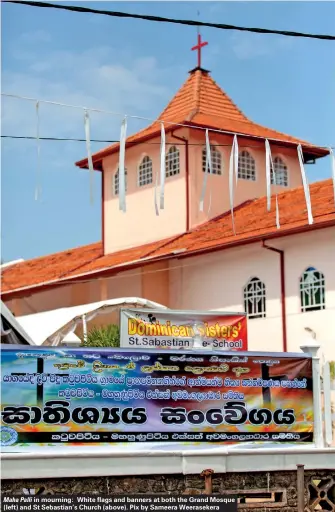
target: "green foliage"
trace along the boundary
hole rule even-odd
[[[94,327],[88,332],[86,341],[82,340],[81,346],[88,347],[120,347],[120,334],[119,327],[113,323],[109,325],[100,327]]]
[[[335,361],[330,361],[329,365],[330,367],[330,378],[331,380],[335,380]]]

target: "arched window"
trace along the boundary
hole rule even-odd
[[[222,174],[222,158],[221,153],[217,150],[215,146],[211,146],[211,152],[212,172],[213,174],[220,175]],[[206,173],[206,152],[207,154],[206,147],[203,149],[202,156],[202,171]],[[210,171],[209,165],[207,169],[207,170],[208,174]]]
[[[277,185],[287,187],[288,185],[288,169],[286,165],[283,160],[279,157],[275,157],[273,161],[273,166],[271,174],[271,184],[273,185]]]
[[[324,274],[313,267],[308,267],[303,273],[300,279],[300,287],[301,309],[302,312],[325,309],[325,281]]]
[[[171,146],[173,147],[170,147],[166,155],[166,178],[176,175],[180,173],[180,158],[179,149],[175,146]]]
[[[247,180],[256,181],[256,167],[254,158],[251,155],[248,151],[243,151],[239,154],[238,167],[238,178]]]
[[[255,277],[250,279],[244,288],[244,308],[248,318],[262,318],[266,316],[266,294],[265,285],[259,278]]]
[[[116,195],[116,197],[119,193],[119,168],[114,175],[113,180],[113,187],[114,195]],[[125,189],[127,192],[127,169],[125,169]]]
[[[152,183],[153,179],[153,170],[152,161],[150,157],[149,156],[145,156],[142,160],[142,161],[139,167],[138,180],[138,185],[141,187]]]

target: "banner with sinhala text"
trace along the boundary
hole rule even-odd
[[[150,446],[167,449],[185,442],[205,449],[212,443],[271,442],[312,442],[313,435],[312,361],[309,356],[244,353],[234,356],[230,353],[201,353],[192,351],[138,351],[123,349],[65,349],[34,347],[24,348],[2,345],[1,364],[1,443],[3,451],[30,451],[42,446],[52,450],[61,444],[68,446],[109,443],[119,447],[121,442],[148,450]]]

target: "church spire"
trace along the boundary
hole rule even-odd
[[[208,42],[204,41],[202,41],[200,30],[198,25],[197,30],[197,44],[191,48],[191,51],[197,51],[197,67],[191,70],[190,73],[194,73],[192,72],[199,70],[208,73],[208,71],[202,68],[202,64],[201,60],[202,54],[202,48],[208,45]]]

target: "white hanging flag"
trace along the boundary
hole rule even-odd
[[[239,151],[238,144],[237,135],[234,135],[234,142],[233,140],[234,148],[234,157],[235,175],[235,184],[237,187],[238,179],[238,169]]]
[[[275,169],[273,163],[270,145],[267,139],[265,142],[266,150],[266,172],[267,188],[268,212],[271,208],[271,171],[273,178],[273,184],[275,185],[277,184],[276,179]],[[280,229],[279,205],[278,202],[278,194],[277,191],[275,195],[276,205],[275,204],[276,212],[276,225],[277,229]]]
[[[280,221],[279,214],[278,197],[276,193],[276,225],[277,229],[280,229]]]
[[[302,148],[300,144],[299,144],[297,149],[299,162],[300,166],[303,185],[307,209],[308,219],[309,224],[313,224],[313,219],[311,203],[309,187],[304,167],[303,154]]]
[[[166,172],[165,167],[166,165],[165,160],[165,155],[166,151],[165,146],[166,145],[165,132],[164,124],[162,122],[161,124],[161,136],[160,157],[160,209],[164,209],[164,200],[165,178]]]
[[[266,179],[267,201],[267,210],[270,211],[271,209],[271,164],[272,164],[271,151],[270,145],[268,140],[266,138],[265,143],[265,155]],[[273,165],[272,167],[273,173],[274,171]]]
[[[235,134],[233,141],[230,157],[229,166],[229,192],[230,206],[232,221],[232,226],[234,234],[236,234],[235,228],[234,215],[234,167],[235,169],[235,184],[236,186],[238,175],[238,148],[237,137]]]
[[[91,151],[90,130],[90,122],[89,113],[85,108],[84,115],[84,121],[85,131],[86,145],[88,161],[89,170],[90,190],[90,201],[92,205],[94,202],[94,173],[92,155]]]
[[[126,212],[126,195],[125,172],[125,149],[127,126],[127,117],[125,117],[122,122],[121,127],[120,137],[119,158],[119,209],[124,212]]]
[[[212,166],[211,151],[209,138],[208,129],[206,129],[206,165],[204,178],[200,201],[200,211],[203,212],[204,210],[204,202],[206,190],[207,183],[208,173],[212,174]],[[209,169],[209,173],[208,172]]]
[[[36,131],[37,153],[37,163],[36,174],[35,195],[35,200],[37,201],[39,197],[41,192],[40,177],[40,127],[39,106],[39,101],[37,101],[36,104],[36,118],[37,122]]]
[[[159,216],[159,212],[157,196],[158,182],[158,171],[156,170],[155,184],[154,193],[154,198],[155,210],[156,216]]]
[[[335,156],[332,148],[329,148],[330,156],[331,160],[332,172],[333,185],[334,193],[334,202],[335,200]]]

